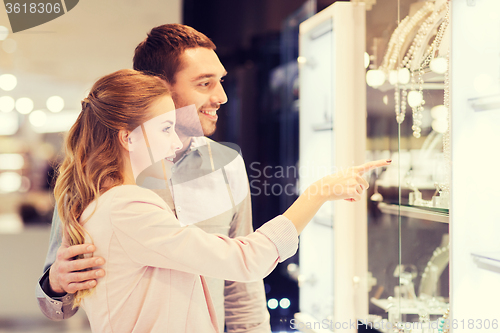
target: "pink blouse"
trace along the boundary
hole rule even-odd
[[[94,255],[104,257],[106,261],[103,267],[107,275],[100,279],[92,295],[83,299],[82,305],[88,316],[93,332],[218,332],[216,316],[204,276],[243,282],[259,280],[268,275],[278,264],[294,254],[298,246],[298,236],[294,225],[285,217],[279,216],[268,222],[252,234],[232,239],[226,236],[206,233],[194,225],[182,227],[164,201],[152,191],[133,185],[123,185],[110,189],[85,209],[81,220],[89,234],[87,241],[93,242],[97,249]]]

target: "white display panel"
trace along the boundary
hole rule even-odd
[[[300,25],[299,75],[300,89],[300,188],[302,189],[325,174],[334,172],[339,168],[345,168],[364,163],[366,122],[366,100],[364,76],[365,22],[365,5],[346,2],[337,2]],[[355,203],[343,201],[325,205],[301,236],[300,245],[300,314],[295,318],[307,318],[308,322],[303,325],[315,328],[309,333],[335,329],[335,323],[356,323],[357,318],[365,318],[367,314],[367,263],[366,200]],[[349,327],[342,332],[356,332],[355,328]]]
[[[300,90],[300,178],[300,189],[304,189],[310,184],[333,171],[333,118],[332,59],[333,55],[332,48],[334,34],[332,30],[332,22],[331,18],[321,23],[306,34],[302,35],[300,41],[301,45]],[[301,312],[306,312],[319,319],[327,318],[331,319],[333,312],[333,237],[333,203],[327,203],[320,210],[313,219],[312,223],[304,231],[301,237],[300,250],[300,266],[302,279],[300,283],[300,306]]]
[[[458,324],[451,332],[489,332],[498,331],[498,327],[494,330],[493,319],[498,324],[500,320],[498,301],[500,297],[500,274],[495,266],[482,263],[474,258],[473,254],[500,253],[499,237],[500,233],[500,212],[498,208],[500,197],[498,190],[500,183],[497,172],[500,161],[498,146],[500,142],[500,40],[500,0],[457,1],[453,0],[452,6],[451,96],[452,124],[452,210],[450,226],[451,234],[451,253],[450,258],[451,280],[450,302],[452,319]],[[485,327],[489,320],[489,330]]]

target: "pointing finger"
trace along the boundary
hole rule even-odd
[[[379,161],[374,161],[368,162],[364,164],[353,168],[354,171],[361,175],[368,171],[369,171],[376,168],[387,166],[391,164],[392,160],[377,160]]]
[[[356,176],[358,177],[356,177],[359,184],[362,186],[363,190],[365,190],[369,188],[369,184],[362,176],[358,175]]]

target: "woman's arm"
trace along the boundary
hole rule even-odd
[[[344,173],[328,176],[313,184],[287,211],[284,216],[279,216],[265,224],[255,232],[245,237],[230,238],[226,236],[208,234],[194,225],[183,228],[160,197],[148,190],[133,186],[128,186],[118,190],[111,205],[111,220],[113,232],[122,248],[132,260],[141,265],[172,269],[212,277],[241,282],[254,281],[267,276],[278,264],[294,254],[298,246],[298,235],[326,200],[349,199],[360,200],[363,188],[367,188],[367,182],[361,178],[362,171],[358,168],[350,168]]]
[[[327,201],[344,199],[350,201],[357,201],[361,199],[361,195],[369,186],[368,182],[362,178],[363,173],[376,168],[386,166],[390,164],[392,160],[380,160],[366,163],[360,166],[349,168],[327,176],[314,183],[306,189],[302,195],[295,201],[283,215],[293,222],[299,235],[322,205]]]
[[[298,245],[298,235],[292,223],[281,215],[267,223],[257,231],[247,236],[232,239],[224,235],[209,234],[194,225],[185,227],[181,227],[178,221],[159,197],[151,191],[130,186],[116,194],[110,208],[112,212],[111,218],[112,230],[117,242],[130,259],[140,265],[172,269],[194,274],[235,281],[247,282],[261,279],[269,274],[279,262],[286,259],[295,253]],[[140,196],[141,200],[131,198]]]

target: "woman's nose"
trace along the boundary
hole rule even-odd
[[[178,150],[182,149],[182,143],[178,135],[177,136],[177,132],[174,131],[174,138],[173,143],[174,151],[178,151]]]

